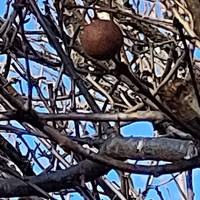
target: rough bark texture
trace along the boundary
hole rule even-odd
[[[194,23],[194,29],[197,35],[200,37],[200,8],[199,10],[200,6],[200,1],[198,0],[185,0],[187,4],[188,8],[191,13],[193,17]]]

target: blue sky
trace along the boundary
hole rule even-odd
[[[142,136],[153,137],[153,128],[151,123],[147,122],[137,122],[121,128],[122,135],[126,137],[131,136]],[[179,193],[177,187],[173,181],[172,181],[160,187],[160,191],[165,195],[166,199],[170,199],[175,200],[180,199]],[[148,177],[144,175],[140,175],[132,174],[131,176],[133,180],[136,190],[140,190],[143,191],[147,178]],[[194,180],[195,200],[200,199],[200,192],[198,186],[198,182],[200,175],[199,169],[194,170]],[[153,183],[154,186],[158,185],[162,183],[166,182],[172,178],[171,175],[165,175],[158,178],[154,178]],[[119,184],[119,177],[115,171],[111,170],[106,176],[112,181]],[[30,146],[34,149],[38,140],[34,137],[28,135],[23,137],[28,141]],[[146,199],[150,200],[151,199],[155,200],[159,199],[154,189],[149,191]],[[76,193],[72,193],[70,197],[71,200],[75,200],[84,199],[80,195]],[[5,4],[6,0],[1,0],[0,12],[0,16],[3,16],[4,12]],[[22,79],[23,90],[27,93],[27,85],[26,81]],[[48,161],[44,158],[41,158],[42,162],[41,163],[46,167],[45,165],[48,165]],[[5,135],[12,143],[12,138],[17,136],[10,134],[10,135]],[[40,173],[41,170],[35,163],[34,168],[37,173]],[[200,50],[196,48],[195,55],[200,58]],[[30,22],[26,26],[31,30],[34,24]],[[63,79],[67,88],[69,85],[65,83],[69,81],[64,75]],[[26,148],[23,144],[19,147],[23,149],[24,155],[26,152]],[[0,56],[0,64],[5,60],[4,56]],[[17,127],[20,127],[20,125],[14,121],[11,123]],[[38,66],[34,66],[34,63],[31,63],[32,67],[37,71]],[[46,73],[47,81],[53,78]],[[106,200],[109,198],[102,196],[102,199]],[[51,73],[56,75],[56,73],[53,69]],[[41,147],[42,149],[46,149],[42,144]],[[46,110],[37,109],[41,112]],[[16,75],[11,73],[10,77]],[[89,125],[88,127],[89,130],[92,131]]]

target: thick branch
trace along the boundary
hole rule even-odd
[[[108,141],[103,145],[102,150],[106,155],[116,158],[142,160],[140,159],[149,160],[155,160],[176,161],[186,159],[188,159],[192,152],[193,153],[197,154],[198,150],[196,146],[192,141],[164,138],[150,138],[136,137],[124,138],[116,137]]]
[[[53,191],[57,191],[65,188],[72,188],[76,186],[76,185],[80,185],[81,177],[84,177],[84,180],[87,181],[93,180],[102,175],[108,172],[109,169],[102,165],[95,163],[91,161],[85,160],[77,165],[65,170],[58,171],[47,174],[43,174],[39,176],[27,177],[27,180],[31,183],[37,185],[47,192]],[[195,157],[194,159],[182,161],[178,161],[173,164],[169,164],[158,166],[150,166],[138,165],[132,166],[132,172],[140,174],[150,174],[156,176],[163,174],[173,173],[181,170],[182,171],[188,170],[192,168],[200,167],[200,157]],[[31,195],[39,195],[34,189],[30,187],[22,181],[14,178],[7,180],[1,180],[0,187],[0,197],[26,196]]]
[[[39,118],[46,120],[77,120],[96,121],[135,121],[133,120],[141,121],[139,120],[146,121],[151,121],[162,120],[164,119],[164,115],[161,112],[157,111],[137,111],[139,112],[127,113],[114,113],[116,114],[108,113],[76,113],[56,114],[38,114]]]
[[[106,173],[107,173],[108,169],[101,165],[88,160],[85,160],[77,165],[70,168],[66,170],[61,170],[47,174],[43,174],[39,176],[34,176],[28,177],[27,176],[26,181],[30,182],[40,187],[47,192],[51,192],[60,190],[66,188],[73,188],[76,186],[81,185],[81,181],[89,181],[93,180]],[[0,187],[0,197],[9,197],[22,196],[39,195],[38,192],[24,182],[18,179],[14,178],[13,179],[5,180],[1,180]],[[84,180],[80,180],[82,176]]]

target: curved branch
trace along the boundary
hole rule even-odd
[[[85,160],[77,165],[65,170],[61,170],[54,172],[46,174],[42,174],[38,176],[27,177],[26,180],[30,183],[34,184],[40,187],[47,192],[51,192],[69,188],[73,188],[78,185],[81,185],[81,181],[88,181],[93,180],[106,173],[109,171],[109,168],[104,165],[98,164],[88,160]],[[157,176],[164,174],[173,173],[180,171],[185,171],[190,169],[195,168],[200,166],[200,157],[195,157],[195,158],[188,160],[174,162],[173,164],[169,164],[158,166],[151,166],[137,165],[130,167],[133,168],[126,171],[128,171],[140,174],[147,174]],[[39,195],[37,191],[36,191],[25,183],[25,182],[15,178],[13,178],[6,180],[1,180],[0,185],[0,197],[28,196],[29,195]]]

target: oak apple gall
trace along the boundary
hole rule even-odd
[[[113,58],[119,51],[120,53],[120,49],[123,43],[123,37],[122,33],[120,29],[113,21],[109,20],[95,19],[89,24],[84,26],[84,27],[80,35],[80,38],[81,44],[85,52],[90,56],[96,59],[101,60],[105,60]]]

